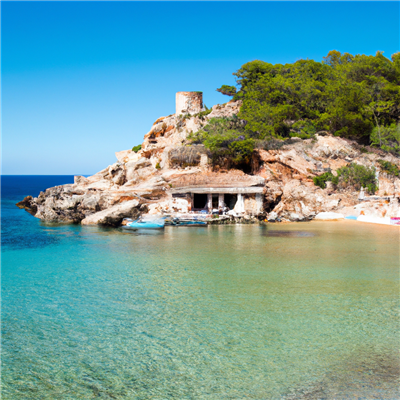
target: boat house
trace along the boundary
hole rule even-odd
[[[205,210],[209,213],[217,211],[223,211],[232,210],[238,214],[260,215],[263,211],[264,185],[264,178],[243,174],[237,175],[226,173],[210,173],[206,174],[188,176],[184,177],[184,181],[177,182],[171,190],[172,196],[186,199],[190,205],[191,211],[198,212]]]

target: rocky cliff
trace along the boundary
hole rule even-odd
[[[135,217],[141,214],[187,213],[191,207],[187,199],[173,195],[180,188],[197,186],[208,187],[263,186],[263,206],[260,217],[275,220],[299,221],[313,219],[318,212],[332,211],[355,215],[363,211],[358,206],[358,193],[350,190],[334,190],[329,184],[325,190],[314,185],[312,178],[326,171],[335,171],[351,162],[366,166],[375,166],[379,174],[379,196],[393,197],[385,201],[380,199],[379,207],[369,206],[374,213],[400,217],[399,210],[400,179],[382,172],[378,159],[383,159],[400,167],[399,159],[386,153],[361,147],[357,143],[326,134],[305,140],[293,138],[270,150],[258,149],[253,152],[251,171],[227,170],[215,168],[210,163],[207,150],[201,145],[191,146],[187,139],[188,135],[201,129],[212,117],[229,117],[238,113],[241,102],[230,102],[223,105],[215,105],[209,113],[202,112],[192,115],[171,115],[157,119],[144,138],[141,150],[137,152],[126,150],[116,153],[116,162],[91,177],[75,176],[74,183],[47,189],[36,198],[27,197],[17,205],[41,220],[71,223],[117,225],[126,217]],[[368,212],[368,206],[364,206],[364,212]]]

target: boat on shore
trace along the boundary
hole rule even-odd
[[[132,220],[132,219],[127,218],[123,220],[122,224],[122,228],[127,229],[163,229],[165,225],[165,220],[161,218],[156,219],[152,220],[147,220],[140,218],[136,220]]]

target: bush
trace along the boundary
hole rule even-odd
[[[315,185],[320,187],[323,189],[327,188],[326,187],[326,182],[328,181],[332,181],[332,182],[337,184],[338,177],[334,176],[331,172],[326,172],[321,175],[312,178]]]
[[[290,133],[290,137],[298,137],[302,139],[306,139],[313,138],[315,137],[316,129],[314,125],[310,121],[306,121],[300,120],[302,121],[298,121],[292,125]]]
[[[234,164],[238,165],[244,163],[248,163],[255,146],[255,141],[248,133],[244,132],[244,124],[236,116],[229,118],[212,118],[204,128],[194,134],[190,134],[188,138],[192,143],[200,143],[210,150],[214,164],[222,164],[225,159],[229,164]]]
[[[326,188],[326,182],[330,181],[339,188],[352,187],[357,190],[360,190],[362,186],[366,188],[370,194],[374,194],[378,188],[377,184],[376,175],[375,176],[376,171],[374,167],[369,168],[353,163],[352,163],[337,170],[337,177],[330,172],[326,172],[313,178],[314,184],[324,189]]]
[[[380,165],[382,169],[382,171],[390,175],[394,176],[399,177],[400,173],[400,171],[398,167],[394,164],[390,162],[381,159],[377,161]]]
[[[257,149],[272,150],[278,150],[283,147],[286,143],[282,140],[274,139],[270,139],[268,140],[256,140],[255,142],[255,146]]]
[[[348,165],[338,169],[337,171],[338,185],[344,187],[348,187],[350,186],[357,190],[360,190],[362,186],[366,188],[370,194],[374,194],[378,188],[377,184],[376,175],[376,171],[374,167],[369,168],[364,166],[353,163],[348,164]]]
[[[371,137],[371,142],[372,146],[379,147],[383,150],[397,154],[400,154],[400,124],[393,124],[389,126],[376,127],[372,130]]]
[[[195,116],[199,118],[200,119],[204,120],[204,117],[212,112],[212,109],[209,109],[205,108],[207,109],[199,113],[194,115]]]
[[[141,144],[138,145],[133,147],[132,150],[132,151],[136,153],[141,150],[142,146]]]

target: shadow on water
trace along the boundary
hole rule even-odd
[[[286,400],[317,400],[321,399],[332,400],[357,399],[367,399],[394,400],[400,398],[400,355],[398,350],[382,353],[373,349],[364,348],[356,352],[350,357],[334,367],[320,381],[303,385],[295,389],[282,398]]]
[[[142,236],[163,236],[164,234],[164,229],[130,229],[118,228],[117,231],[125,235]]]
[[[282,238],[286,237],[291,238],[312,237],[316,236],[316,234],[312,232],[306,231],[302,231],[282,230],[273,230],[263,229],[261,235],[261,236],[272,237],[277,237]]]

